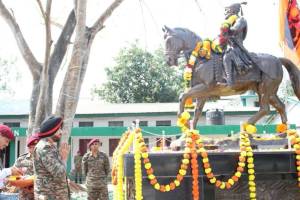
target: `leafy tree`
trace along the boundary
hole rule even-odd
[[[178,71],[169,67],[165,64],[163,52],[161,48],[155,51],[153,54],[138,47],[138,43],[135,43],[121,50],[115,59],[116,65],[111,68],[105,68],[108,81],[99,88],[94,88],[92,92],[106,101],[113,103],[131,103],[154,102],[174,102],[178,100],[179,93],[183,87],[181,86],[182,80],[182,72]]]

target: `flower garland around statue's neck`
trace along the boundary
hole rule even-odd
[[[198,53],[202,45],[202,42],[200,41],[198,42],[197,42],[196,46],[192,52],[190,56],[186,66],[185,66],[183,78],[184,78],[185,93],[186,92],[191,88],[191,84],[193,68],[197,59],[197,58],[199,55],[199,53]],[[188,98],[185,103],[185,108],[193,109],[194,107],[193,103],[192,98]]]

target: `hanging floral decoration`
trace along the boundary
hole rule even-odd
[[[297,131],[293,129],[289,130],[287,130],[287,135],[289,138],[291,142],[291,144],[295,152],[296,156],[296,165],[298,180],[298,186],[300,189],[300,138],[298,133],[297,135]]]
[[[135,187],[135,199],[138,200],[142,200],[142,175],[141,158],[141,150],[140,145],[142,144],[143,140],[142,135],[140,129],[136,129],[135,131],[134,150],[134,169]]]
[[[124,199],[123,184],[124,177],[123,170],[124,169],[123,162],[123,158],[124,154],[128,152],[131,145],[133,141],[134,137],[134,133],[132,132],[125,132],[122,137],[124,137],[123,139],[121,138],[120,142],[115,152],[114,151],[113,163],[114,175],[113,179],[116,179],[114,187],[114,200],[122,200]]]
[[[218,189],[230,189],[239,179],[247,166],[249,194],[250,200],[255,200],[256,198],[255,168],[253,152],[250,141],[249,136],[257,132],[256,126],[249,124],[243,124],[243,130],[240,134],[240,154],[239,156],[236,170],[230,178],[226,181],[219,180],[214,176],[212,168],[209,161],[208,154],[204,147],[200,134],[197,130],[193,130],[188,127],[190,116],[189,112],[183,112],[178,119],[177,124],[181,129],[185,138],[185,147],[182,160],[176,178],[167,184],[160,184],[154,173],[154,170],[149,158],[148,149],[144,141],[141,130],[138,128],[131,132],[125,132],[122,137],[113,155],[113,169],[112,176],[113,184],[116,185],[114,193],[114,199],[120,200],[124,200],[123,185],[124,176],[123,173],[123,156],[129,149],[134,139],[134,161],[135,165],[134,169],[135,185],[135,199],[139,200],[143,199],[142,192],[142,165],[143,165],[147,175],[148,180],[155,190],[162,192],[170,192],[180,186],[181,182],[186,174],[189,167],[191,167],[192,179],[192,190],[193,200],[199,200],[200,196],[199,191],[199,184],[198,180],[199,172],[198,156],[201,156],[204,171],[210,183],[215,185]],[[289,138],[292,146],[296,154],[296,161],[298,180],[298,185],[300,188],[300,138],[295,129],[289,130],[283,125],[278,125],[276,130],[279,132],[285,132]]]

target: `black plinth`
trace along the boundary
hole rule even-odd
[[[277,151],[275,152],[254,152],[254,160],[256,176],[257,192],[257,200],[300,200],[300,190],[297,186],[296,161],[294,152],[286,151]],[[237,184],[229,190],[220,190],[211,185],[205,176],[203,169],[201,160],[198,158],[199,166],[199,176],[200,200],[244,200],[249,199],[248,183],[247,174],[243,174],[241,178]],[[169,152],[167,153],[150,153],[149,157],[159,183],[163,184],[167,184],[176,177],[182,158],[182,152]],[[170,192],[163,193],[155,190],[150,184],[146,176],[146,173],[143,167],[143,192],[144,200],[192,200],[192,179],[190,170],[187,171],[187,174],[181,184],[181,186]],[[226,180],[232,176],[236,169],[239,152],[208,152],[209,158],[215,176],[222,180]],[[134,175],[134,161],[133,154],[126,154],[124,161],[124,175],[131,181]]]

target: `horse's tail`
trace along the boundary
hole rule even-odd
[[[300,71],[294,63],[290,60],[286,58],[279,58],[281,62],[285,67],[287,70],[289,74],[289,76],[291,80],[292,86],[295,94],[298,98],[300,101]]]

